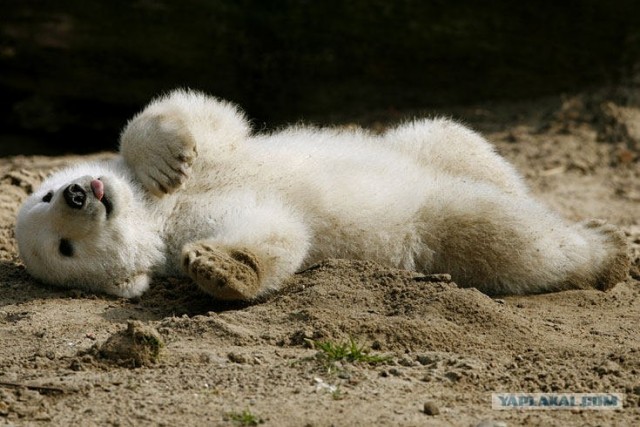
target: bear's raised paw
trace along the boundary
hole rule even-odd
[[[126,161],[148,191],[158,196],[174,192],[189,178],[191,167],[197,156],[196,144],[183,118],[179,112],[165,111],[160,113],[144,113],[132,120],[127,126],[121,137],[121,151]]]

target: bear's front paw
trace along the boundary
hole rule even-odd
[[[192,165],[197,156],[196,143],[184,120],[177,112],[167,111],[152,115],[143,114],[129,123],[122,136],[121,151],[127,162],[134,171],[138,178],[148,191],[160,197],[165,194],[174,192],[188,179]]]
[[[260,290],[260,269],[258,260],[250,251],[243,249],[233,249],[221,248],[202,242],[186,245],[182,252],[182,264],[184,272],[195,281],[202,290],[221,300],[247,300],[256,297]]]

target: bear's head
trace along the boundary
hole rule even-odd
[[[80,288],[126,297],[138,296],[148,288],[150,272],[161,256],[162,243],[153,220],[146,207],[142,190],[129,177],[122,173],[124,169],[114,161],[84,164],[61,171],[48,178],[23,204],[17,217],[16,234],[20,255],[29,273],[36,278],[49,284]]]

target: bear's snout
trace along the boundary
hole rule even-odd
[[[63,196],[68,206],[74,209],[80,209],[84,206],[86,199],[86,192],[80,185],[76,184],[70,184],[63,192]]]

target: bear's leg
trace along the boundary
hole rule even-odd
[[[526,195],[528,191],[521,176],[509,162],[495,152],[495,147],[480,135],[468,128],[451,120],[439,118],[417,120],[403,124],[386,132],[382,137],[385,145],[392,146],[427,167],[442,171],[452,176],[465,177],[478,181],[492,184],[510,194],[519,195]]]
[[[432,252],[423,264],[423,270],[430,273],[450,273],[458,284],[465,287],[475,287],[489,295],[535,293],[571,289],[596,288],[606,290],[626,278],[630,266],[625,236],[613,226],[596,221],[579,224],[568,223],[531,198],[509,195],[491,186],[467,183],[460,180],[432,194],[422,214],[423,240]]]
[[[303,262],[309,247],[309,238],[305,225],[283,206],[276,203],[259,203],[251,208],[236,210],[229,217],[224,219],[215,237],[185,244],[182,251],[182,270],[197,283],[201,289],[217,298],[227,300],[248,300],[278,289],[282,282],[296,271]]]

